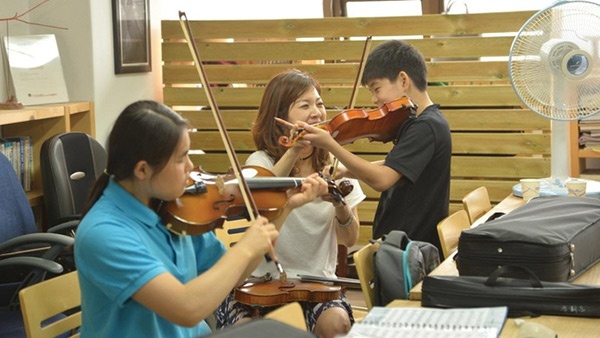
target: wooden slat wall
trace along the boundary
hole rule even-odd
[[[453,148],[450,212],[463,208],[460,201],[467,192],[483,184],[488,188],[492,202],[497,203],[509,194],[520,177],[546,177],[550,175],[550,121],[524,107],[510,85],[507,58],[514,35],[534,11],[459,15],[428,15],[409,17],[304,19],[278,20],[190,21],[191,26],[203,61],[208,63],[205,68],[209,82],[214,85],[213,92],[241,163],[254,149],[249,129],[256,115],[264,85],[273,75],[290,68],[303,69],[317,78],[323,87],[322,95],[331,118],[347,105],[356,75],[365,37],[373,36],[372,47],[391,37],[399,37],[416,46],[428,60],[430,86],[429,91],[433,100],[440,105],[452,128]],[[179,21],[162,21],[162,45],[164,101],[188,118],[196,129],[192,136],[192,148],[204,150],[206,154],[193,156],[193,160],[209,172],[225,172],[229,166],[218,131],[194,66]],[[361,242],[365,243],[370,236],[370,229],[379,194],[363,184],[368,198],[359,208],[362,225]],[[391,144],[372,143],[362,140],[346,147],[369,160],[383,159]],[[360,87],[355,107],[373,108],[368,90]],[[228,64],[214,64],[226,60]]]

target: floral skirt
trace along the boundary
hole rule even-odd
[[[216,326],[218,330],[232,325],[243,318],[250,318],[257,314],[261,317],[273,310],[277,309],[279,306],[267,307],[253,307],[241,303],[234,299],[234,295],[232,291],[216,311]],[[346,297],[342,294],[338,299],[321,303],[313,302],[299,302],[301,304],[308,329],[312,332],[316,325],[317,320],[323,311],[333,307],[338,307],[343,308],[348,314],[352,325],[354,322],[353,313],[350,305]]]

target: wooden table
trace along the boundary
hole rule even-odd
[[[561,338],[599,337],[600,327],[600,320],[595,318],[586,318],[559,316],[542,316],[533,318],[529,317],[518,318],[508,318],[500,335],[501,338],[517,338],[520,329],[517,325],[517,321],[530,322],[540,324],[553,331]],[[386,306],[391,307],[421,307],[420,301],[402,300],[395,300]]]
[[[584,318],[561,316],[541,316],[534,318],[524,318],[524,320],[544,325],[557,333],[560,338],[567,337],[598,337],[600,334],[600,319],[590,318]],[[507,213],[515,209],[524,204],[523,198],[516,197],[511,194],[474,223],[473,226],[477,226],[485,221],[495,212],[502,212]],[[596,264],[573,281],[572,283],[600,285],[600,264]],[[422,294],[422,284],[420,283],[411,289],[409,294],[410,300],[395,300],[387,306],[420,306],[420,302]],[[459,275],[453,257],[455,255],[451,255],[435,269],[431,273],[431,275]],[[517,337],[519,331],[514,318],[509,318],[506,323],[502,332],[501,337]]]

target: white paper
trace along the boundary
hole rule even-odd
[[[35,105],[65,102],[69,101],[65,80],[55,35],[51,34],[43,35],[4,36],[3,40],[9,65],[11,79],[17,101],[25,105]]]
[[[355,324],[345,338],[368,338],[405,337],[418,338],[422,337],[435,338],[447,337],[476,338],[495,338],[500,334],[506,318],[507,312],[507,307],[465,308],[444,309],[428,308],[395,308],[373,307],[363,320]]]

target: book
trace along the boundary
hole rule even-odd
[[[591,115],[589,115],[580,121],[580,123],[598,123],[600,120],[600,114],[595,113]]]
[[[12,165],[15,172],[20,179],[20,171],[18,165],[18,156],[19,150],[17,144],[11,140],[5,139],[0,139],[0,143],[2,144],[2,151]]]
[[[8,71],[12,84],[11,92],[15,93],[17,101],[25,105],[36,105],[52,103],[65,102],[69,100],[60,55],[55,34],[41,34],[39,35],[20,35],[3,37],[3,45],[8,61]]]
[[[29,136],[17,136],[15,137],[6,137],[0,139],[0,150],[8,159],[11,163],[25,191],[27,192],[31,190],[31,182],[33,167],[32,159],[33,161],[31,139]]]
[[[27,192],[31,191],[32,186],[33,170],[33,149],[31,140],[31,136],[23,136],[24,142],[24,165],[25,169],[24,186],[25,191]]]
[[[489,338],[495,338],[499,336],[507,317],[508,307],[453,308],[449,309],[417,307],[373,307],[361,321],[354,324],[345,338],[364,338],[409,337],[413,338],[426,337],[453,337],[462,338],[466,337]]]

